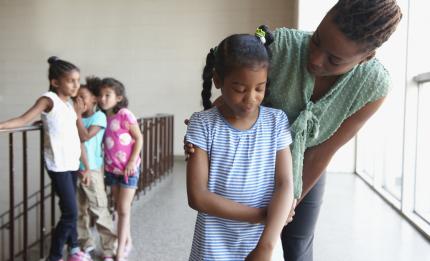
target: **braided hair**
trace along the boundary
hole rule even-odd
[[[257,36],[246,34],[235,34],[226,38],[215,48],[211,49],[206,58],[206,64],[203,70],[202,76],[203,82],[203,89],[201,93],[203,106],[205,110],[212,108],[211,95],[212,81],[215,71],[222,81],[225,77],[234,70],[241,67],[248,67],[252,68],[259,65],[263,65],[269,67],[270,55],[269,46],[274,40],[274,38],[267,26],[263,25],[258,28],[265,32],[264,42]]]
[[[63,77],[68,73],[75,71],[79,72],[80,71],[78,67],[71,63],[66,61],[62,60],[55,56],[52,56],[48,58],[47,62],[49,63],[48,78],[50,83],[49,90],[55,92],[56,88],[51,84],[51,80],[58,80]]]
[[[365,51],[372,51],[381,46],[391,35],[395,30],[402,17],[401,11],[395,0],[339,0],[333,8],[329,12],[332,16],[333,21],[344,35],[349,39],[365,46]]]

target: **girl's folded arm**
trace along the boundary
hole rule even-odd
[[[293,201],[293,191],[292,160],[289,148],[277,151],[276,160],[275,189],[270,203],[267,209],[266,225],[259,241],[258,246],[265,248],[272,249],[279,240],[281,231],[287,220]]]
[[[188,203],[190,207],[200,212],[203,212],[213,216],[233,220],[252,223],[260,223],[264,221],[266,209],[260,208],[253,208],[233,201],[209,191],[208,188],[209,161],[207,152],[195,146],[195,152],[191,154],[187,164],[187,185]]]
[[[87,141],[96,135],[102,128],[102,127],[96,125],[92,125],[87,129],[84,125],[81,117],[78,117],[77,124],[78,131],[81,142],[83,142]]]

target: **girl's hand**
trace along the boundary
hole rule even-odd
[[[74,100],[74,107],[76,114],[81,115],[86,111],[86,107],[84,103],[82,98],[80,97],[76,97]]]
[[[263,224],[263,226],[266,222],[267,212],[267,208],[261,208],[259,209],[260,215],[259,213],[259,218],[256,223]]]
[[[127,184],[128,184],[128,176],[133,176],[135,172],[135,164],[130,160],[126,166],[126,168],[124,170],[124,179]]]
[[[257,244],[256,248],[248,254],[248,255],[245,259],[245,261],[271,261],[272,255],[273,250],[271,249],[266,248],[262,247],[258,244]]]
[[[129,161],[124,170],[124,175],[127,176],[133,176],[135,172],[136,168],[135,169],[135,164],[133,162]]]
[[[83,184],[88,187],[91,183],[91,175],[89,170],[85,170],[80,172],[82,181]]]

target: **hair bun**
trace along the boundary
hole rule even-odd
[[[263,30],[265,33],[265,45],[268,46],[272,43],[274,42],[274,37],[271,31],[270,31],[268,26],[266,25],[261,25],[257,28]]]
[[[55,62],[59,60],[60,59],[56,56],[52,56],[50,57],[49,57],[47,61],[49,64],[53,64]]]

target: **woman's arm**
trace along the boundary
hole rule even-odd
[[[5,129],[16,128],[21,127],[28,124],[44,111],[48,112],[49,111],[51,110],[52,106],[52,102],[49,98],[45,97],[40,97],[30,109],[28,109],[25,113],[20,116],[0,123],[0,129]]]
[[[132,152],[125,170],[124,169],[124,174],[128,176],[133,175],[136,170],[135,168],[136,164],[135,164],[143,145],[143,137],[141,132],[137,123],[136,124],[132,124],[129,129],[130,133],[130,134],[135,141]]]
[[[197,147],[194,147],[194,153],[191,154],[188,160],[187,167],[187,187],[188,203],[190,207],[198,211],[222,218],[252,223],[258,223],[264,221],[265,209],[253,208],[222,197],[208,190],[208,181],[209,161],[207,152]]]
[[[277,152],[276,157],[276,165],[275,188],[272,198],[267,210],[266,224],[263,232],[256,247],[268,250],[273,250],[274,246],[279,240],[280,234],[285,224],[291,209],[293,202],[293,192],[294,188],[293,184],[292,167],[292,161],[290,149],[286,148]]]
[[[314,147],[308,148],[305,152],[303,166],[303,173],[302,177],[303,181],[303,192],[300,201],[305,196],[316,183],[324,170],[325,170],[336,151],[356,135],[359,130],[365,123],[378,109],[382,104],[385,98],[385,97],[370,103],[369,103],[355,113],[342,123],[338,130],[329,139]]]

